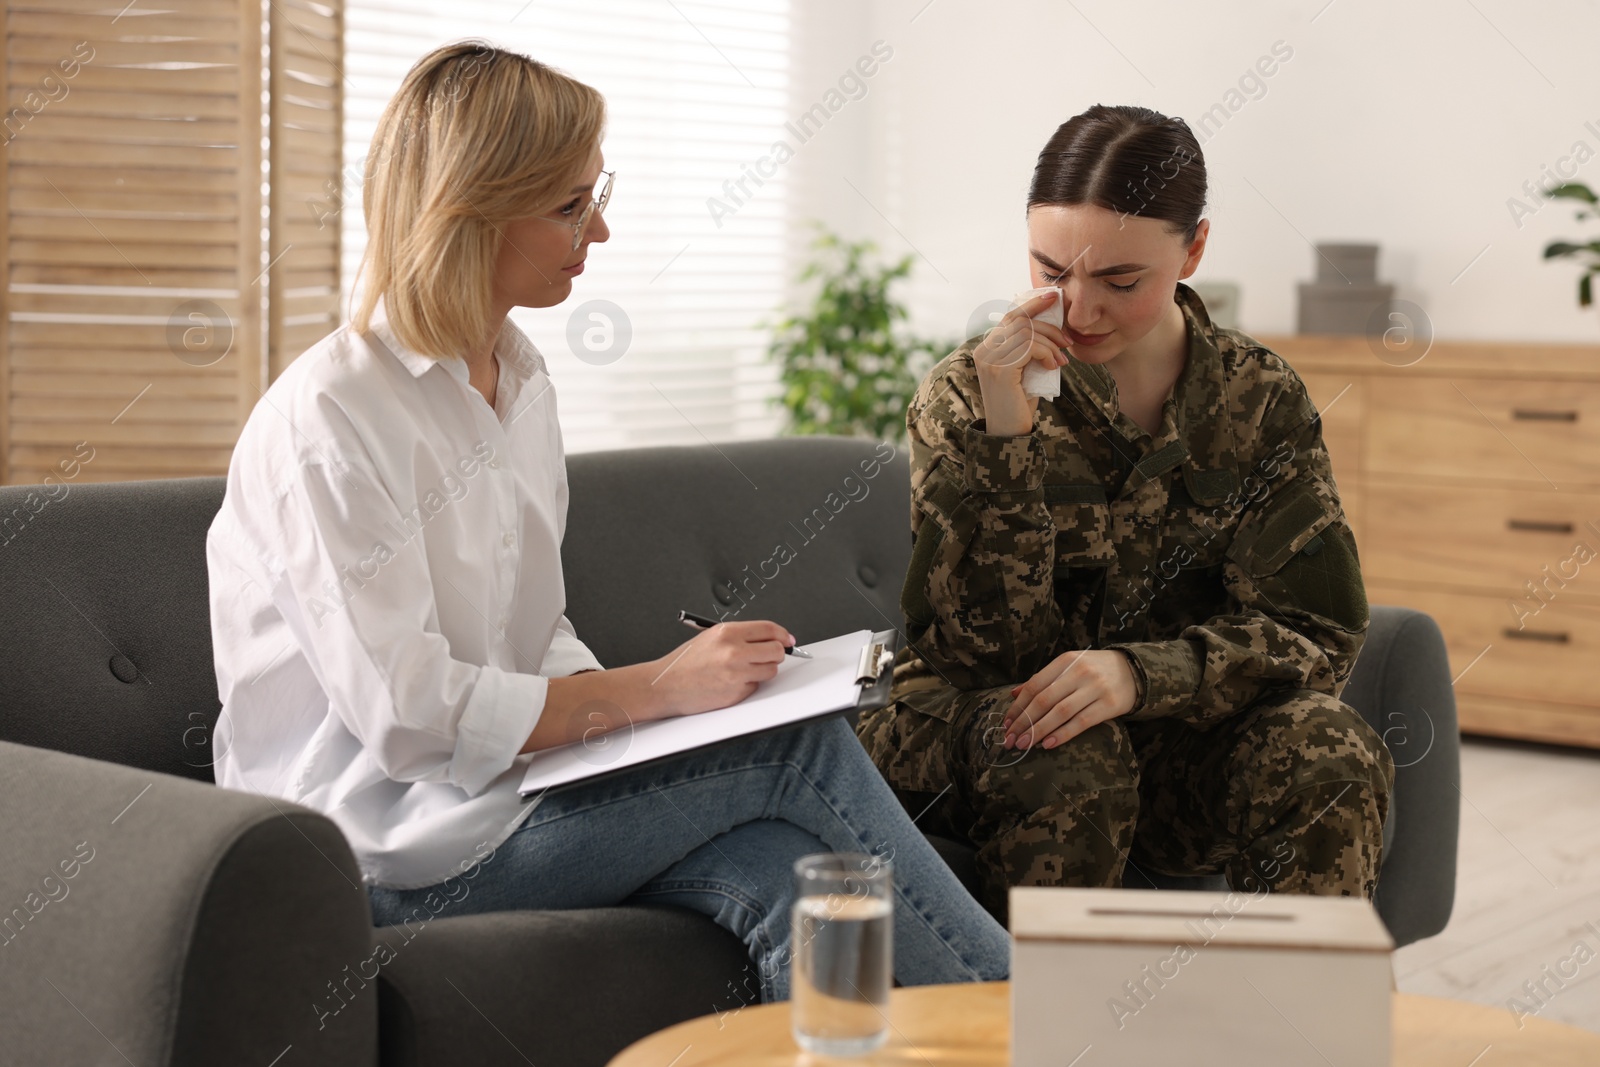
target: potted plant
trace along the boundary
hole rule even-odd
[[[818,234],[810,246],[814,254],[797,277],[803,282],[818,280],[818,288],[808,307],[784,318],[777,326],[767,352],[779,363],[781,394],[772,401],[788,410],[787,434],[869,435],[875,439],[898,442],[905,440],[905,412],[924,373],[957,343],[916,337],[897,325],[907,318],[905,307],[891,296],[891,287],[910,274],[913,258],[910,254],[890,266],[870,261],[877,248],[871,240],[847,241],[817,224]]]
[[[1546,246],[1543,255],[1545,259],[1572,256],[1582,256],[1587,258],[1584,272],[1578,281],[1578,298],[1581,306],[1587,308],[1593,303],[1592,279],[1595,274],[1600,273],[1600,240],[1578,242],[1564,241],[1553,241]],[[1600,210],[1596,210],[1600,199],[1585,183],[1563,183],[1549,190],[1549,196],[1572,198],[1580,201],[1588,206],[1587,212],[1581,208],[1576,212],[1576,218],[1600,217]]]

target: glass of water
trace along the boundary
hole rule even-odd
[[[795,863],[796,892],[792,910],[791,1019],[794,1040],[804,1051],[821,1056],[856,1056],[882,1047],[888,1035],[888,1004],[893,968],[893,902],[890,860],[863,853],[831,853],[804,857]]]

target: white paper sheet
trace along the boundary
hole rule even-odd
[[[762,683],[752,695],[736,705],[703,713],[627,726],[587,740],[533,753],[519,790],[524,795],[730,738],[855,706],[862,689],[855,676],[863,646],[873,638],[873,631],[864,629],[802,646],[814,659],[786,656],[774,677]]]

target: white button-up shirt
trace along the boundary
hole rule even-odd
[[[569,499],[555,393],[541,354],[509,320],[494,350],[500,365],[494,409],[470,383],[465,362],[433,359],[407,349],[395,338],[379,305],[370,343],[345,325],[324,338],[288,367],[254,408],[232,453],[224,502],[207,535],[213,654],[222,709],[213,740],[217,784],[291,800],[325,813],[342,828],[370,884],[409,889],[438,883],[511,834],[534,805],[517,794],[528,756],[519,754],[543,711],[549,678],[601,666],[567,621],[560,550]]]

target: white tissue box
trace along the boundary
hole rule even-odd
[[[1013,1063],[1019,1067],[1114,1067],[1171,1063],[1192,1066],[1388,1067],[1391,1057],[1392,940],[1370,903],[1361,898],[1296,896],[1283,894],[1014,887],[1010,891],[1012,1029]]]

